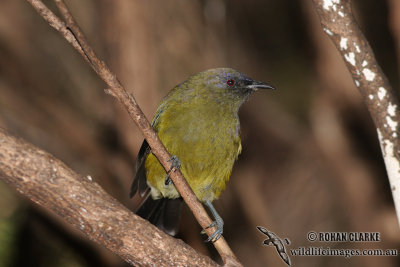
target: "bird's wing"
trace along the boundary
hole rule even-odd
[[[143,197],[151,190],[147,184],[145,169],[145,162],[148,155],[151,151],[150,147],[146,140],[144,140],[138,154],[135,166],[135,176],[132,184],[130,193],[130,197],[133,197],[138,190],[140,196]],[[164,112],[166,100],[166,96],[162,101],[156,112],[156,113],[152,122],[152,126],[155,131],[158,132],[159,123],[161,119],[160,115]]]
[[[147,157],[151,150],[146,140],[144,140],[138,154],[136,162],[135,171],[135,176],[132,184],[130,193],[130,197],[133,197],[137,191],[142,198],[149,190],[146,180],[145,165],[145,161]]]

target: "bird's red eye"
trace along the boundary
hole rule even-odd
[[[228,86],[233,86],[235,83],[235,81],[231,79],[226,82]]]

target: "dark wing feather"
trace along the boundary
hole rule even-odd
[[[151,150],[146,140],[144,140],[138,154],[135,167],[135,176],[132,184],[130,193],[130,197],[132,197],[138,192],[141,197],[145,196],[148,192],[149,188],[146,181],[145,164],[145,160],[150,152]]]
[[[155,200],[149,195],[141,205],[136,212],[136,214],[145,219],[149,221],[154,225],[168,234],[174,236],[178,233],[179,225],[181,211],[183,200],[182,198],[173,199],[163,198]]]

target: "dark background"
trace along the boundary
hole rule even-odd
[[[173,87],[194,73],[214,67],[233,67],[256,79],[273,84],[279,90],[256,93],[240,111],[243,151],[234,168],[230,183],[215,206],[225,221],[224,236],[244,266],[285,266],[274,249],[260,245],[265,238],[255,227],[260,225],[291,241],[290,249],[306,246],[329,247],[339,249],[400,249],[400,232],[374,126],[339,54],[322,30],[311,1],[212,0],[86,1],[66,1],[95,50],[111,67],[121,81],[134,95],[147,117],[151,119],[161,98]],[[120,104],[102,91],[107,87],[68,43],[44,22],[27,2],[0,0],[0,126],[51,153],[82,175],[90,175],[108,192],[129,208],[134,209],[138,201],[127,198],[133,176],[135,159],[143,137]],[[4,183],[0,183],[0,266],[128,266],[121,259],[86,239],[59,218],[24,198]],[[356,0],[353,6],[358,22],[374,50],[377,59],[395,89],[399,87],[399,74],[400,2],[396,0],[381,1]],[[291,257],[293,266],[399,266],[399,257]],[[382,241],[375,243],[311,243],[306,238],[308,231],[325,232],[380,232]],[[183,213],[179,237],[201,252],[219,260],[212,245],[204,243],[197,223],[186,207]],[[55,10],[53,1],[44,1]]]

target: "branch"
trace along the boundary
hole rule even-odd
[[[54,0],[66,23],[61,20],[39,0],[27,0],[46,21],[55,29],[89,62],[91,66],[99,76],[109,87],[109,93],[120,101],[127,110],[129,114],[141,131],[151,148],[152,152],[158,159],[164,168],[168,171],[171,167],[171,162],[169,162],[171,156],[163,145],[138,105],[133,95],[129,94],[116,77],[109,69],[104,62],[97,57],[93,50],[88,44],[82,32],[70,13],[63,0]],[[170,176],[175,186],[193,213],[199,223],[209,236],[215,231],[214,227],[205,229],[212,222],[201,203],[200,203],[183,176],[179,170],[170,173]],[[213,243],[224,263],[238,266],[242,265],[238,261],[223,237]]]
[[[352,77],[355,84],[362,96],[366,104],[377,129],[380,144],[388,175],[398,219],[400,224],[400,141],[398,133],[398,128],[400,120],[399,105],[399,99],[395,92],[391,87],[387,78],[379,67],[372,50],[366,39],[359,28],[352,13],[350,0],[313,0],[324,31],[331,39],[341,54]]]
[[[219,266],[206,256],[201,255],[182,241],[171,237],[141,218],[135,215],[103,190],[97,183],[93,182],[91,176],[83,177],[76,173],[59,160],[48,153],[22,140],[9,135],[0,127],[0,178],[9,184],[22,194],[38,204],[43,206],[53,211],[86,235],[90,239],[102,245],[131,264],[163,266],[172,264],[183,266],[193,265],[206,266]]]

